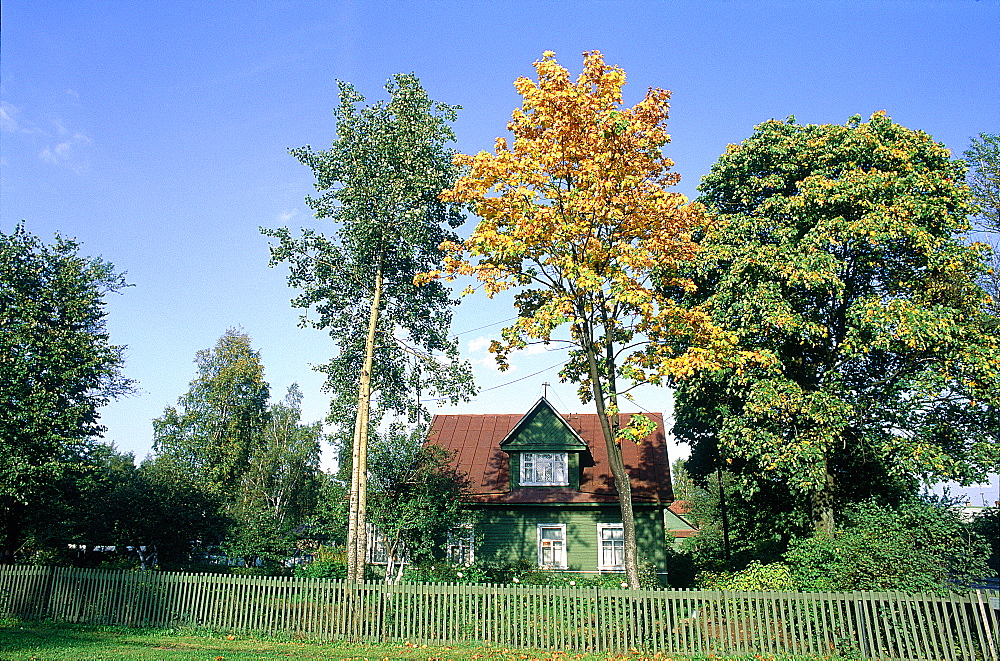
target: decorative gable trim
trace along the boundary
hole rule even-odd
[[[584,439],[580,435],[552,405],[543,395],[518,421],[514,426],[500,442],[500,446],[505,452],[509,448],[517,447],[519,449],[545,451],[565,450],[572,451],[589,451],[589,447]],[[550,444],[544,443],[515,443],[516,439],[520,437],[527,427],[539,414],[543,414],[547,410],[559,421],[568,434],[570,442]]]

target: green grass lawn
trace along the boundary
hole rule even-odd
[[[689,659],[668,655],[644,656],[637,654],[617,656],[477,647],[428,646],[402,643],[359,644],[249,635],[232,635],[189,628],[165,629],[137,629],[15,621],[0,621],[0,659],[7,661],[51,661],[172,660],[187,659],[213,661],[312,659],[374,660],[387,659],[476,659],[504,661],[536,660],[543,661],[605,661],[611,659],[627,659],[634,661],[645,659]],[[755,655],[737,658],[753,661],[774,658]],[[780,657],[786,661],[791,661],[794,657]]]

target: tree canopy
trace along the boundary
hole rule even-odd
[[[744,476],[766,476],[808,496],[816,530],[832,531],[834,506],[840,500],[865,498],[878,488],[912,493],[917,481],[956,480],[966,483],[980,479],[999,464],[995,441],[1000,346],[983,308],[988,300],[976,281],[982,270],[982,248],[965,242],[971,205],[962,163],[926,134],[899,125],[879,111],[866,122],[855,116],[845,125],[799,125],[793,120],[763,122],[742,144],[730,146],[702,182],[700,200],[717,222],[704,234],[696,278],[698,289],[686,298],[694,309],[709,309],[715,322],[737,333],[741,347],[762,351],[770,360],[737,370],[706,373],[679,386],[675,435],[696,445],[717,443],[725,464],[740,460]]]
[[[250,467],[251,458],[259,454],[263,446],[263,434],[269,418],[267,407],[270,394],[259,352],[252,349],[250,337],[237,329],[228,329],[212,349],[197,352],[195,360],[199,375],[191,381],[189,391],[178,400],[178,408],[167,406],[162,417],[154,420],[154,449],[159,455],[168,457],[196,477],[210,490],[230,496],[236,492]]]
[[[259,352],[253,349],[250,337],[238,329],[228,329],[213,348],[196,353],[198,375],[178,402],[179,408],[167,407],[162,417],[154,421],[154,461],[143,463],[144,474],[171,494],[179,484],[187,484],[186,490],[202,494],[192,504],[203,507],[202,517],[216,523],[214,529],[200,531],[206,547],[220,544],[231,558],[241,558],[250,566],[259,561],[274,564],[286,558],[292,545],[293,529],[304,523],[313,512],[319,486],[319,460],[322,431],[320,423],[301,423],[301,391],[293,383],[283,401],[269,405],[269,390]],[[190,508],[186,505],[179,508],[178,515]]]
[[[415,434],[406,435],[403,429],[392,429],[374,449],[371,463],[372,475],[370,502],[370,521],[379,535],[387,558],[386,582],[398,581],[403,571],[403,559],[413,563],[426,563],[440,556],[441,547],[452,529],[473,522],[473,516],[465,501],[468,490],[467,478],[450,465],[451,455],[438,446],[424,444],[426,430],[418,428]]]
[[[0,563],[10,563],[26,536],[26,506],[32,503],[32,519],[45,526],[44,511],[57,495],[50,490],[70,468],[86,457],[104,430],[99,421],[98,408],[131,390],[132,382],[122,374],[124,346],[112,344],[105,326],[104,296],[126,288],[125,278],[108,261],[80,255],[80,243],[57,235],[50,246],[18,224],[11,234],[0,233],[0,537]]]

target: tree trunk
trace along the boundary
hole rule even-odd
[[[595,403],[607,450],[608,458],[614,479],[614,483],[619,497],[623,529],[626,578],[630,589],[639,589],[636,534],[632,504],[630,479],[625,468],[620,447],[615,438],[615,431],[606,414],[604,395],[601,385],[600,374],[597,364],[596,350],[592,342],[585,340],[585,350]],[[617,416],[613,427],[618,427]],[[613,395],[612,403],[616,405],[616,399]]]
[[[809,493],[811,513],[815,534],[833,534],[835,529],[834,512],[834,497],[835,481],[829,467],[829,459],[824,455],[822,462],[824,477],[824,483],[822,487],[814,490]]]
[[[348,580],[355,582],[363,582],[367,547],[366,511],[367,499],[367,452],[371,389],[371,376],[380,302],[382,291],[382,267],[381,262],[377,265],[373,290],[370,316],[363,363],[359,385],[358,409],[354,437],[352,476],[348,538]]]
[[[725,558],[728,565],[731,559],[731,549],[729,531],[728,508],[725,493],[723,474],[721,464],[721,453],[719,459],[720,463],[717,466],[717,472],[719,503],[723,536],[723,543]]]

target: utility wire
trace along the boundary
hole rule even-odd
[[[479,392],[476,397],[477,397],[483,393],[498,389],[524,380],[538,375],[549,370],[563,365],[569,362],[569,360],[565,360],[554,364],[533,373],[508,382],[485,389]],[[445,398],[435,398],[424,401],[441,401]]]
[[[452,334],[453,337],[457,337],[461,335],[469,333],[487,328],[512,321],[518,318],[516,316],[506,319],[485,325],[475,328],[466,330],[456,333]]]
[[[565,364],[569,362],[568,358],[567,360],[559,362],[536,372],[505,383],[482,390],[479,394],[500,388],[522,381],[540,374],[554,368]]]

